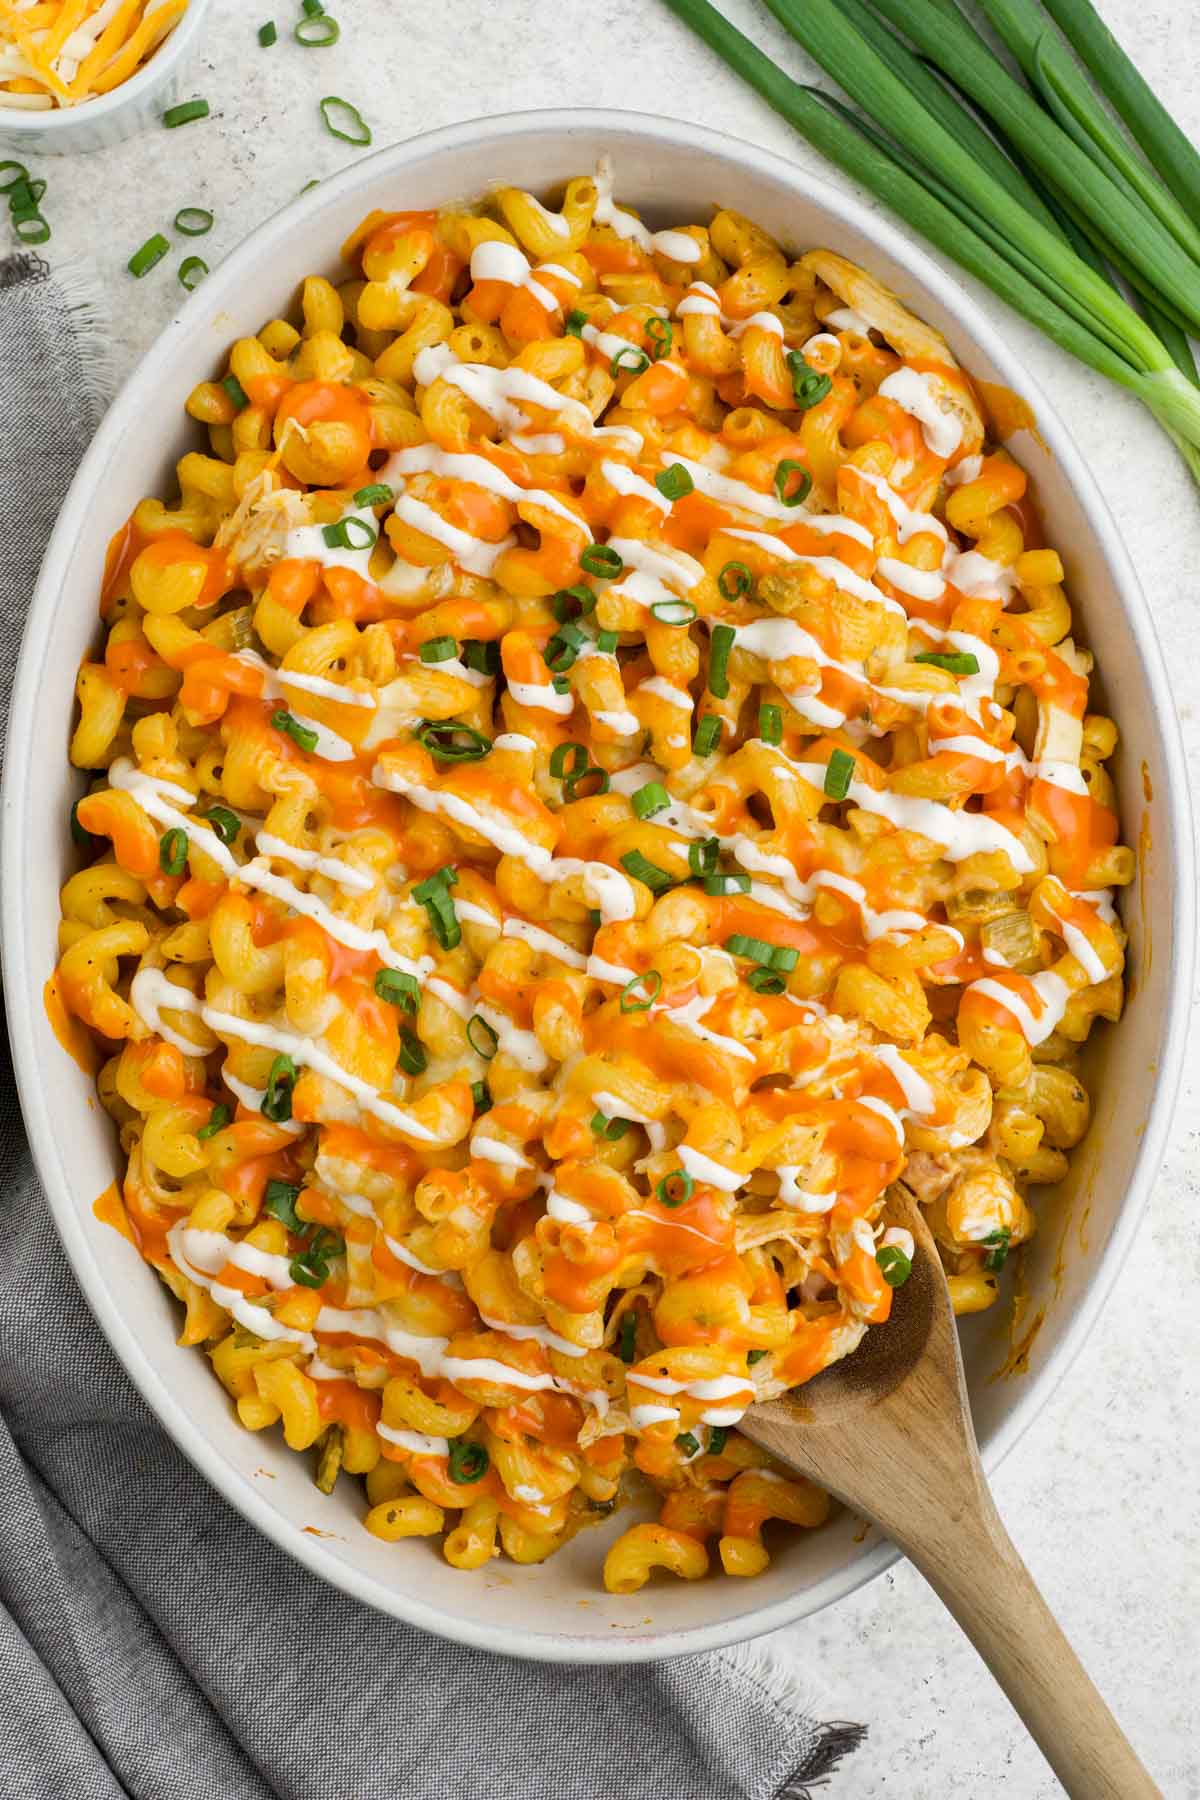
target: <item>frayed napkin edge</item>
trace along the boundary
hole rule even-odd
[[[108,405],[117,384],[117,362],[108,327],[108,318],[100,293],[100,285],[95,268],[85,256],[72,256],[52,265],[43,257],[29,251],[13,253],[0,261],[0,290],[49,283],[55,291],[78,354],[79,376],[83,398],[93,426],[98,423]]]
[[[826,1786],[829,1777],[844,1758],[862,1746],[868,1737],[867,1725],[845,1720],[821,1720],[825,1710],[824,1698],[814,1686],[799,1679],[793,1666],[760,1644],[742,1642],[717,1653],[734,1674],[753,1684],[778,1710],[796,1723],[797,1731],[809,1735],[810,1746],[796,1770],[774,1790],[769,1800],[812,1800],[811,1789]]]

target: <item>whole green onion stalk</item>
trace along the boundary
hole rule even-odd
[[[1030,84],[1011,73],[950,0],[765,0],[770,10],[862,111],[786,75],[706,0],[666,0],[666,4],[809,142],[1060,346],[1140,399],[1173,437],[1200,483],[1200,396],[1187,335],[1200,328],[1200,159],[1083,0],[986,0],[980,4]],[[1057,21],[1150,160],[1144,162],[1108,114],[1056,28]],[[1118,274],[1136,291],[1137,311],[1115,283]]]

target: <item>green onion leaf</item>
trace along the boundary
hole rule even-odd
[[[651,616],[658,622],[673,627],[687,626],[694,622],[698,615],[696,606],[688,600],[680,598],[654,602],[650,607]]]
[[[693,749],[696,756],[707,757],[714,752],[720,742],[724,721],[716,714],[706,714],[698,721],[693,742]]]
[[[293,35],[295,40],[304,47],[329,47],[336,43],[340,36],[340,27],[335,19],[323,14],[308,17],[298,22],[294,29]]]
[[[168,128],[176,128],[190,122],[209,116],[210,109],[208,101],[202,98],[198,98],[173,107],[163,113],[163,125]]]
[[[304,725],[289,712],[284,710],[278,710],[272,715],[271,725],[276,730],[292,739],[300,749],[310,753],[315,749],[319,741],[319,735],[316,730]]]
[[[766,941],[741,933],[735,933],[727,938],[723,947],[732,956],[746,958],[763,965],[771,965],[776,946]]]
[[[650,366],[650,358],[644,351],[631,344],[621,349],[612,357],[609,367],[610,376],[615,380],[621,373],[640,374]]]
[[[345,548],[359,550],[372,548],[378,539],[378,531],[365,520],[355,516],[350,516],[322,527],[322,537],[326,545],[333,548]]]
[[[655,1193],[660,1203],[669,1208],[678,1207],[691,1199],[695,1185],[694,1179],[682,1169],[676,1169],[664,1177],[656,1184]]]
[[[270,47],[276,43],[278,34],[275,22],[271,19],[259,27],[257,35],[260,46],[265,47]]]
[[[168,254],[170,247],[168,239],[160,233],[156,233],[148,239],[136,250],[127,263],[128,271],[137,278],[141,278]]]
[[[182,874],[186,865],[189,848],[189,841],[187,832],[181,828],[174,828],[163,834],[159,844],[159,864],[163,872],[169,876],[176,877]]]
[[[979,664],[977,658],[973,653],[955,653],[921,652],[913,657],[914,662],[930,665],[944,670],[956,676],[965,676],[979,673]]]
[[[201,1140],[210,1139],[229,1124],[232,1118],[231,1108],[226,1103],[217,1103],[213,1108],[207,1123],[196,1132],[197,1138]]]
[[[712,897],[727,897],[733,894],[749,892],[752,884],[750,875],[739,872],[716,872],[705,875],[703,885],[705,894]]]
[[[423,663],[432,664],[455,659],[457,652],[456,640],[450,636],[439,636],[425,642],[419,646],[419,658]]]
[[[419,1039],[411,1030],[403,1029],[400,1035],[400,1045],[397,1061],[398,1066],[408,1075],[416,1076],[426,1071],[428,1059],[425,1048]]]
[[[759,709],[759,736],[763,742],[773,746],[781,746],[783,733],[782,712],[778,705],[763,703]]]
[[[549,773],[552,778],[561,780],[587,769],[590,765],[590,752],[582,742],[570,741],[555,746],[549,760]]]
[[[498,1051],[498,1036],[495,1030],[482,1015],[476,1013],[471,1015],[466,1027],[466,1037],[472,1049],[485,1060],[491,1061]]]
[[[739,561],[731,561],[723,566],[718,577],[718,588],[722,597],[727,600],[733,600],[750,595],[754,585],[754,577],[748,565]]]
[[[774,490],[780,503],[787,507],[797,507],[807,499],[812,487],[812,476],[802,463],[789,459],[783,459],[777,464],[773,479]]]
[[[642,882],[656,894],[664,892],[675,884],[677,878],[651,862],[636,849],[622,855],[620,859],[622,866],[630,876]]]
[[[759,1348],[748,1351],[746,1359],[748,1366],[753,1366],[766,1357],[770,1353],[765,1349]]]
[[[751,989],[760,994],[771,996],[782,994],[786,988],[786,982],[783,975],[771,967],[759,966],[749,972],[746,979]]]
[[[492,676],[498,675],[501,666],[499,644],[475,640],[464,640],[460,657],[466,666],[476,672]]]
[[[0,193],[8,193],[19,184],[29,180],[29,172],[25,165],[12,159],[0,160]]]
[[[302,1219],[295,1210],[301,1191],[301,1187],[275,1178],[268,1181],[261,1210],[283,1224],[289,1231],[302,1236],[309,1227],[309,1222]]]
[[[647,320],[644,331],[650,346],[649,355],[652,361],[656,361],[670,353],[673,339],[673,327],[670,320],[655,316]]]
[[[554,691],[560,694],[567,694],[570,690],[570,684],[569,675],[565,674],[559,674],[554,676],[551,684]]]
[[[389,504],[395,499],[394,489],[386,483],[371,483],[356,491],[353,497],[355,506],[360,509]]]
[[[178,280],[187,293],[193,291],[210,272],[208,264],[199,256],[191,255],[183,260],[178,271]]]
[[[663,785],[657,782],[649,782],[635,791],[631,797],[632,808],[639,819],[645,820],[666,809],[671,805],[671,797]]]
[[[618,647],[619,634],[615,631],[609,630],[602,630],[597,635],[596,644],[599,651],[604,654],[615,654]]]
[[[557,621],[562,623],[587,615],[595,609],[598,598],[594,590],[583,584],[577,584],[568,588],[559,590],[551,596],[551,608]]]
[[[631,1364],[636,1358],[636,1314],[631,1306],[622,1314],[617,1341],[617,1354],[626,1365]]]
[[[713,835],[688,845],[688,864],[690,872],[697,877],[710,875],[716,870],[720,851],[720,841]]]
[[[569,773],[564,780],[563,789],[564,800],[569,803],[581,799],[593,798],[608,793],[610,786],[610,777],[608,772],[596,765],[590,765]],[[587,787],[587,792],[580,791]]]
[[[448,1472],[451,1480],[460,1485],[470,1485],[480,1480],[488,1471],[490,1464],[489,1454],[484,1444],[457,1438],[450,1445],[448,1461]]]
[[[840,749],[834,749],[826,769],[823,785],[823,792],[830,800],[841,801],[846,798],[855,773],[855,760],[852,755]]]
[[[694,482],[688,470],[681,464],[677,462],[657,474],[654,479],[656,489],[668,500],[673,502],[693,492]]]
[[[1011,1228],[1003,1227],[988,1234],[982,1241],[985,1245],[989,1247],[984,1259],[984,1268],[995,1273],[1004,1267],[1011,1245]]]
[[[728,1428],[719,1426],[709,1428],[708,1442],[706,1447],[708,1454],[716,1456],[721,1454],[724,1450],[728,1435]]]
[[[457,883],[457,871],[445,866],[412,889],[412,898],[426,908],[431,926],[442,948],[448,950],[455,948],[461,941],[461,926],[448,888]]]
[[[339,1235],[321,1226],[303,1250],[290,1261],[289,1270],[293,1280],[299,1285],[311,1288],[320,1288],[328,1278],[330,1271],[329,1263],[332,1257],[343,1253],[345,1246]]]
[[[416,1013],[420,1002],[420,989],[416,978],[410,974],[390,968],[384,968],[376,972],[373,984],[373,991],[380,999],[405,1011]]]
[[[734,628],[727,625],[717,625],[712,628],[708,677],[708,689],[716,698],[727,698],[729,691],[727,668],[729,656],[734,644],[736,635]]]
[[[263,1115],[273,1122],[280,1123],[290,1120],[292,1116],[292,1095],[298,1072],[295,1062],[290,1056],[282,1054],[276,1056],[270,1067],[267,1086],[260,1108]]]
[[[417,739],[436,762],[445,765],[478,761],[487,756],[493,747],[493,741],[475,729],[455,721],[424,721],[415,733]]]
[[[356,107],[339,96],[322,97],[319,107],[322,120],[331,135],[357,147],[367,146],[373,141],[371,130]]]
[[[492,1106],[492,1098],[486,1082],[479,1081],[472,1084],[471,1088],[473,1103],[477,1113],[482,1114],[490,1110]]]
[[[690,1458],[696,1456],[700,1450],[700,1445],[698,1440],[692,1432],[684,1432],[676,1435],[675,1444],[684,1456]]]
[[[631,1127],[632,1121],[619,1117],[609,1118],[602,1112],[598,1110],[593,1116],[590,1123],[593,1134],[611,1142],[616,1142],[623,1138]]]
[[[622,990],[620,997],[620,1011],[625,1014],[650,1010],[662,987],[662,975],[657,969],[650,969],[632,978]]]
[[[39,214],[23,216],[13,220],[13,231],[21,243],[31,246],[40,245],[48,241],[51,236],[51,229],[47,221]]]
[[[912,1265],[908,1256],[897,1246],[885,1246],[876,1252],[876,1261],[886,1284],[893,1289],[901,1286],[908,1280],[912,1270]]]
[[[574,309],[566,315],[564,322],[564,334],[582,338],[583,327],[588,323],[588,317],[585,311],[578,309]]]
[[[174,228],[184,236],[196,236],[205,235],[213,226],[214,216],[211,211],[197,207],[185,207],[178,211],[174,219]]]
[[[580,555],[580,566],[586,573],[607,579],[615,579],[623,572],[624,562],[619,553],[609,545],[591,544]]]
[[[235,812],[225,806],[213,806],[208,812],[198,815],[202,819],[211,824],[216,835],[224,845],[229,846],[234,843],[241,829],[241,821]]]
[[[587,634],[573,621],[569,620],[562,623],[556,633],[552,635],[544,647],[543,656],[548,668],[557,673],[563,673],[573,665],[577,658],[579,649],[588,643]]]
[[[807,410],[823,401],[831,391],[832,383],[829,375],[816,371],[808,364],[800,351],[791,351],[785,358],[792,377],[793,395],[796,405],[802,410]]]
[[[249,398],[237,377],[231,373],[224,378],[220,384],[238,412],[244,410],[250,403]]]

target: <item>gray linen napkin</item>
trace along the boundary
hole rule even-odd
[[[862,1726],[816,1723],[759,1657],[739,1651],[633,1668],[545,1667],[469,1651],[377,1614],[316,1579],[253,1530],[186,1462],[125,1376],[82,1299],[55,1235],[24,1137],[5,1039],[0,1063],[0,1795],[19,1800],[513,1800],[801,1800],[866,1735]],[[89,304],[87,277],[24,255],[0,263],[0,728],[7,724],[8,686],[44,541],[104,402],[103,334]],[[48,725],[48,753],[65,753],[66,721]]]

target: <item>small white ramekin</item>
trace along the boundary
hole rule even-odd
[[[8,156],[29,157],[94,150],[117,142],[161,121],[161,114],[179,98],[187,59],[201,32],[211,0],[190,0],[186,12],[142,68],[113,90],[73,107],[24,112],[0,108],[0,147]]]

